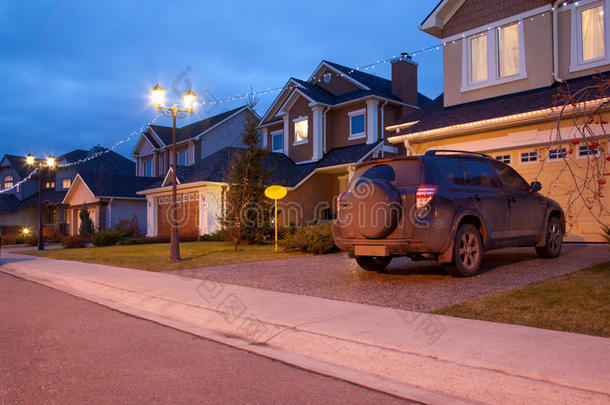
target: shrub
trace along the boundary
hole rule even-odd
[[[96,246],[113,246],[127,238],[127,236],[124,232],[116,230],[101,230],[94,234],[91,238],[91,242]]]
[[[44,227],[43,230],[43,236],[46,241],[53,242],[60,242],[64,236],[53,228]]]
[[[88,242],[88,238],[84,237],[80,235],[71,235],[64,237],[62,240],[62,245],[66,248],[84,248]]]
[[[81,223],[79,229],[79,234],[83,236],[90,235],[94,233],[94,225],[89,215],[89,213],[85,206],[79,211],[79,216]]]
[[[332,235],[331,223],[312,226],[299,227],[295,229],[293,233],[287,233],[285,237],[281,240],[281,246],[288,250],[299,250],[310,253],[319,254],[329,253],[337,250]]]
[[[3,245],[13,245],[17,243],[17,237],[16,239],[15,235],[9,234],[7,235],[2,236],[1,243]]]
[[[24,235],[23,242],[24,243],[30,246],[38,246],[39,240],[38,241],[39,238],[37,233],[29,233],[28,235]]]
[[[211,234],[208,234],[199,236],[199,241],[210,242],[216,242],[229,241],[229,236],[228,234],[225,230],[221,229]]]
[[[139,225],[135,216],[130,220],[123,219],[119,221],[116,226],[116,230],[124,233],[125,237],[139,237]]]

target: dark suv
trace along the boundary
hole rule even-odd
[[[358,165],[346,192],[338,198],[338,217],[333,226],[333,235],[337,246],[353,255],[360,266],[367,270],[384,270],[394,256],[408,256],[414,260],[436,260],[446,265],[449,273],[456,276],[470,276],[475,274],[481,265],[483,250],[507,247],[534,246],[539,256],[549,258],[560,255],[565,227],[565,214],[558,203],[538,193],[542,185],[538,182],[528,183],[511,167],[486,155],[461,151],[430,150],[425,155],[372,161]]]

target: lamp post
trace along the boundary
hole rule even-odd
[[[39,192],[39,225],[38,246],[38,250],[43,251],[44,249],[43,222],[43,206],[42,193],[43,189],[42,182],[42,171],[45,166],[51,170],[55,165],[55,158],[50,154],[45,160],[41,160],[38,164]],[[36,159],[31,153],[27,155],[26,160],[27,165],[32,167],[36,165]],[[27,232],[24,229],[24,234],[28,234],[30,229],[26,228]]]
[[[176,181],[177,161],[176,138],[176,119],[181,118],[193,112],[194,105],[197,99],[197,95],[190,89],[183,95],[183,102],[186,109],[179,109],[174,103],[171,107],[162,105],[163,103],[166,91],[158,84],[151,90],[151,99],[157,110],[167,117],[172,117],[172,186],[171,211],[170,262],[176,262],[180,261],[179,237],[177,221],[177,186]]]

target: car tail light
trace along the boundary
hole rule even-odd
[[[426,206],[430,203],[437,193],[438,189],[437,185],[420,185],[416,192],[416,208],[422,208]]]

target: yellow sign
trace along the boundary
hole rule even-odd
[[[278,185],[274,185],[267,187],[264,192],[266,197],[276,200],[283,199],[287,194],[287,190],[285,187]]]
[[[277,252],[278,250],[278,235],[277,212],[277,200],[284,198],[287,194],[287,190],[285,187],[278,185],[273,185],[266,188],[264,192],[266,197],[274,200],[274,218],[275,236],[275,240],[274,251]]]

